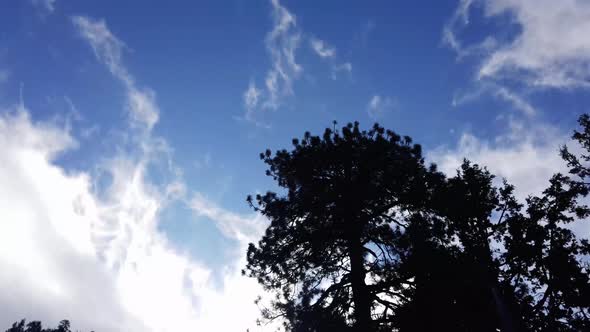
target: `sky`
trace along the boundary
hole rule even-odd
[[[355,120],[368,129],[375,121],[422,144],[427,162],[436,162],[445,173],[453,174],[464,157],[486,166],[496,175],[516,185],[519,199],[543,191],[551,174],[567,169],[557,154],[560,146],[568,142],[579,115],[589,111],[590,84],[590,2],[582,0],[472,0],[410,1],[212,0],[148,3],[144,1],[0,0],[0,275],[0,327],[22,318],[35,319],[55,326],[60,319],[70,319],[74,328],[86,331],[271,331],[276,325],[256,326],[259,310],[253,300],[264,293],[254,280],[241,276],[247,244],[260,238],[268,222],[247,205],[245,196],[276,189],[257,154],[267,149],[289,148],[292,138]],[[590,229],[577,230],[586,236]]]

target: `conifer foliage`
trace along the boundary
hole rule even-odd
[[[590,330],[590,290],[588,261],[590,246],[587,240],[577,238],[572,229],[583,228],[590,211],[583,203],[590,184],[590,155],[576,155],[564,147],[560,153],[571,169],[569,174],[555,174],[542,194],[520,202],[514,196],[514,186],[495,178],[485,167],[465,161],[454,176],[445,176],[433,165],[426,165],[419,146],[408,137],[403,137],[376,124],[369,130],[361,130],[358,123],[345,125],[341,130],[326,129],[322,136],[306,133],[301,140],[294,139],[292,150],[266,151],[259,156],[268,166],[267,175],[273,178],[281,189],[280,193],[270,192],[247,199],[253,208],[268,218],[270,223],[262,239],[248,248],[246,274],[257,279],[274,297],[270,307],[262,307],[262,321],[281,319],[287,331],[573,331]],[[579,119],[582,130],[572,137],[585,151],[590,151],[590,117],[584,116]]]

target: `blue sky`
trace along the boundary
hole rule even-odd
[[[590,3],[574,0],[355,1],[326,2],[282,0],[181,1],[148,5],[143,1],[4,0],[0,13],[0,141],[5,148],[0,153],[0,211],[0,240],[9,243],[0,253],[0,268],[12,271],[0,279],[0,322],[5,326],[23,316],[54,322],[65,317],[83,329],[114,331],[190,329],[256,330],[257,309],[252,300],[261,291],[255,283],[240,276],[245,245],[259,237],[266,222],[246,205],[246,195],[275,188],[257,154],[266,149],[289,148],[291,139],[309,131],[318,133],[333,123],[359,122],[366,128],[376,121],[422,144],[427,158],[451,174],[466,156],[517,185],[519,197],[542,190],[551,173],[565,169],[557,154],[558,145],[566,143],[579,114],[587,112],[590,82]],[[223,319],[228,306],[242,313],[230,321]],[[106,312],[100,320],[88,312]],[[35,277],[40,273],[47,276],[39,283]]]

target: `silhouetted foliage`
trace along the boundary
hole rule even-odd
[[[344,127],[341,133],[327,129],[321,138],[306,133],[302,141],[293,140],[294,151],[279,150],[273,157],[270,150],[260,156],[269,166],[267,173],[289,192],[284,197],[271,192],[256,197],[256,209],[272,221],[258,246],[249,245],[247,270],[268,289],[279,292],[271,310],[262,312],[266,319],[277,313],[286,317],[290,328],[301,330],[319,330],[306,321],[305,329],[299,328],[302,317],[315,317],[314,322],[324,324],[326,318],[348,327],[353,320],[357,329],[363,331],[390,325],[391,315],[386,308],[396,301],[388,293],[390,289],[401,287],[397,267],[400,254],[396,242],[402,233],[399,228],[392,228],[390,224],[400,224],[404,214],[421,211],[430,194],[430,182],[439,182],[442,175],[424,165],[420,146],[412,144],[410,137],[403,137],[377,126],[368,131],[361,131],[357,123]],[[373,319],[372,313],[377,305],[386,306],[378,320]],[[371,284],[367,285],[365,278],[371,278]]]
[[[541,195],[528,197],[525,202],[516,201],[511,184],[495,185],[494,176],[484,168],[466,161],[452,178],[437,171],[435,165],[425,166],[419,145],[377,125],[365,132],[355,123],[346,126],[340,131],[327,129],[321,137],[306,133],[301,141],[293,139],[293,150],[267,151],[260,156],[268,166],[267,172],[286,192],[282,195],[272,192],[248,198],[248,202],[272,222],[260,242],[249,246],[245,273],[256,278],[269,291],[276,295],[270,306],[261,310],[264,320],[282,318],[288,331],[575,331],[590,330],[590,297],[589,268],[586,260],[590,252],[588,241],[577,239],[571,229],[574,222],[588,217],[590,210],[579,201],[588,195],[590,155],[573,155],[564,147],[561,154],[570,167],[570,176],[557,174],[552,177],[547,188]],[[590,151],[590,117],[584,116],[579,120],[584,130],[573,137],[586,151]]]
[[[25,319],[22,319],[21,321],[13,323],[12,327],[5,331],[8,332],[71,332],[70,326],[70,322],[68,320],[64,320],[60,321],[60,322],[56,328],[43,328],[41,321],[31,321],[27,324]]]

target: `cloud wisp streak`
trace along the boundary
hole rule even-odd
[[[133,77],[124,66],[122,62],[122,53],[125,49],[125,44],[110,32],[103,20],[94,20],[90,18],[82,16],[76,16],[71,19],[81,35],[91,46],[97,59],[106,65],[111,73],[124,84],[127,94],[127,107],[133,124],[138,126],[145,127],[149,132],[158,121],[159,117],[159,110],[156,104],[155,97],[155,93],[149,89],[141,89],[137,87]]]
[[[296,59],[296,52],[300,45],[301,38],[301,34],[297,27],[296,18],[289,10],[280,4],[279,0],[271,0],[272,9],[271,14],[273,25],[272,29],[267,34],[265,40],[265,46],[270,58],[271,66],[267,72],[264,80],[264,84],[262,88],[258,88],[255,82],[251,81],[247,90],[244,94],[244,103],[246,110],[245,119],[254,123],[261,124],[258,120],[259,113],[270,110],[276,110],[283,104],[283,98],[294,95],[293,86],[294,80],[298,79],[303,69]]]
[[[463,105],[474,101],[485,95],[489,95],[498,99],[510,105],[514,110],[518,111],[523,115],[529,118],[534,117],[538,112],[537,108],[531,104],[528,100],[519,94],[505,87],[489,82],[484,83],[482,82],[475,89],[465,92],[456,93],[453,97],[451,104],[455,107]]]
[[[304,39],[308,39],[311,50],[321,59],[329,61],[331,68],[331,77],[335,80],[342,71],[350,75],[353,66],[350,62],[336,63],[336,49],[325,41],[312,36],[308,38],[304,36],[297,24],[296,16],[281,4],[279,0],[271,0],[271,15],[273,24],[271,30],[266,34],[265,45],[271,64],[266,74],[262,85],[257,84],[255,80],[250,80],[248,87],[242,96],[245,110],[244,119],[267,129],[269,125],[260,120],[265,112],[278,110],[283,105],[288,97],[295,96],[294,83],[300,78],[304,67],[297,61],[297,53]]]
[[[333,58],[336,54],[336,50],[334,47],[330,46],[324,41],[320,39],[313,37],[311,38],[310,39],[310,45],[312,49],[319,57],[324,58]]]

